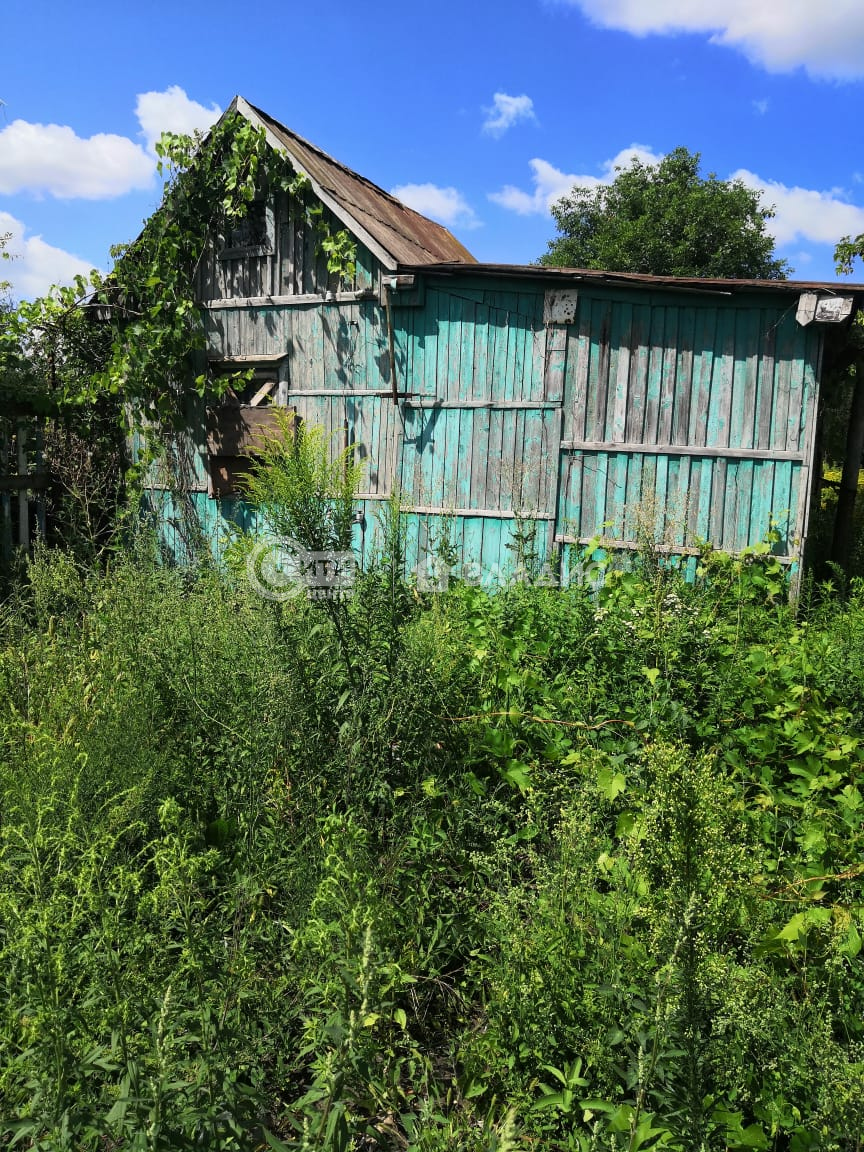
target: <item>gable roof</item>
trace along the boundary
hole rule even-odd
[[[255,126],[263,128],[272,147],[287,154],[295,170],[308,178],[316,195],[353,234],[364,243],[387,269],[394,270],[401,265],[416,266],[444,263],[475,264],[475,258],[447,229],[411,209],[364,177],[349,169],[238,95],[232,102],[225,114],[235,111]]]

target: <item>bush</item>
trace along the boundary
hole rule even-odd
[[[864,604],[861,591],[796,619],[771,556],[705,557],[695,586],[656,564],[609,574],[601,589],[514,586],[493,595],[463,584],[423,595],[397,577],[398,543],[339,606],[338,624],[317,602],[259,600],[237,573],[168,570],[132,557],[99,574],[48,552],[33,561],[27,586],[0,614],[0,1144],[34,1148],[413,1149],[769,1148],[854,1150],[864,1136],[864,984],[860,972],[862,885],[861,767]]]

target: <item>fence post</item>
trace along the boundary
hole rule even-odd
[[[29,502],[29,495],[26,488],[22,487],[19,490],[19,538],[18,542],[21,549],[28,551],[30,543]],[[17,471],[20,480],[28,474],[27,447],[27,421],[19,418],[17,425]]]
[[[11,493],[0,486],[0,562],[5,568],[11,560],[12,548]],[[5,421],[0,426],[0,483],[9,473],[10,438]]]

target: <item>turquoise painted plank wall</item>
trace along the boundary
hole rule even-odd
[[[536,545],[541,555],[602,535],[614,547],[650,540],[668,550],[688,552],[703,540],[733,551],[759,542],[773,524],[779,535],[774,551],[794,560],[804,531],[821,341],[817,326],[800,327],[787,301],[760,294],[711,295],[638,285],[621,287],[579,283],[574,317],[568,323],[544,322],[547,284],[533,277],[473,275],[468,270],[449,276],[418,274],[419,285],[392,309],[398,406],[393,404],[386,312],[377,298],[264,302],[217,300],[206,313],[211,358],[276,358],[289,401],[305,422],[327,428],[335,454],[348,439],[366,466],[360,501],[367,520],[366,548],[373,546],[375,513],[396,489],[405,508],[409,570],[419,566],[448,525],[463,562],[504,578],[514,562],[514,531],[520,517],[536,523]],[[195,498],[206,531],[218,537],[220,526],[248,516],[236,500],[220,504],[206,495],[206,443],[200,411],[190,420]],[[374,262],[366,253],[357,280],[363,287],[377,283]]]

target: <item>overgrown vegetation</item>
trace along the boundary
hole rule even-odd
[[[25,584],[0,618],[0,1144],[43,1149],[611,1149],[856,1149],[864,1138],[864,977],[861,969],[864,586],[854,585],[847,603],[789,609],[782,570],[769,555],[705,556],[695,587],[649,557],[631,572],[607,571],[601,589],[516,586],[493,595],[465,584],[423,594],[398,578],[399,522],[391,520],[387,555],[362,576],[337,621],[303,597],[273,604],[252,595],[242,575],[159,568],[142,546],[97,574],[62,553],[37,555]]]

